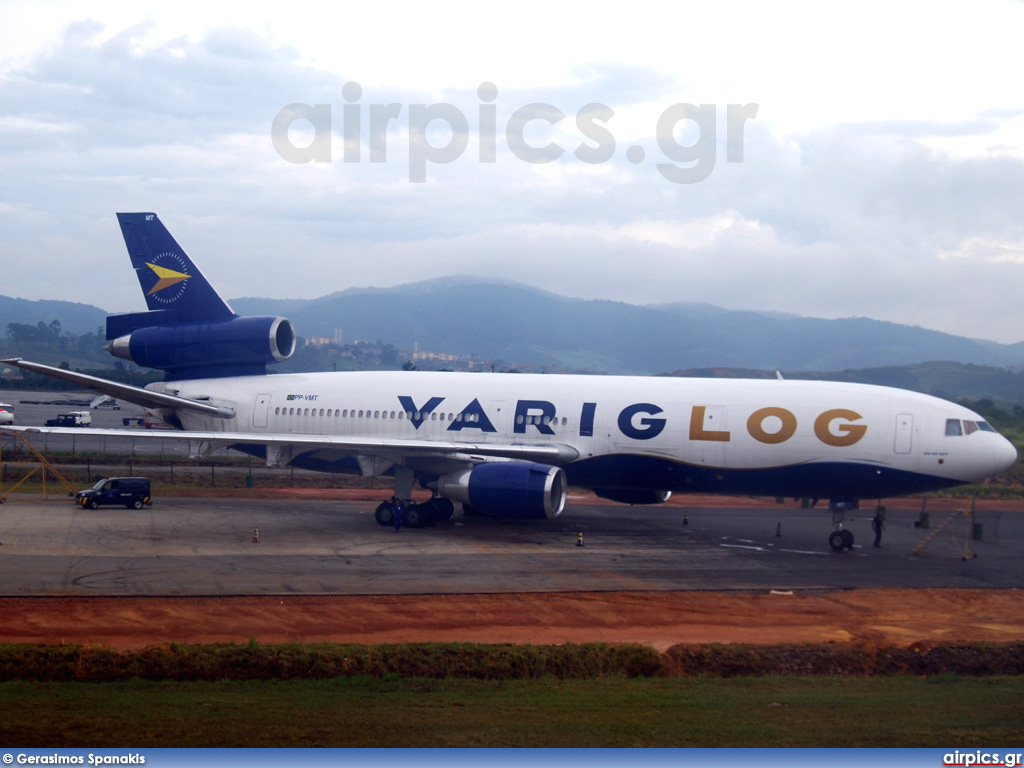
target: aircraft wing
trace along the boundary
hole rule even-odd
[[[188,440],[191,454],[202,457],[217,448],[241,444],[263,445],[292,451],[292,455],[301,452],[331,449],[350,453],[379,456],[400,464],[410,457],[456,459],[462,461],[480,461],[489,458],[504,458],[558,465],[572,462],[579,457],[579,451],[567,445],[537,444],[494,444],[436,440],[419,440],[349,436],[269,433],[233,433],[216,431],[142,430],[20,426],[3,425],[0,429],[1,433],[44,434],[129,438],[144,440]]]
[[[231,409],[173,395],[155,392],[146,389],[64,369],[15,358],[0,360],[0,363],[13,366],[73,384],[93,391],[99,394],[118,398],[148,408],[170,408],[183,409],[224,418],[234,418],[235,414]]]
[[[82,435],[150,440],[171,440],[188,441],[190,456],[200,458],[219,448],[242,444],[265,445],[269,464],[279,466],[287,463],[298,454],[321,450],[327,450],[362,457],[376,457],[392,463],[404,464],[412,460],[443,460],[474,463],[491,459],[509,459],[558,465],[573,462],[580,454],[568,445],[534,444],[494,444],[453,441],[362,437],[358,436],[179,430],[161,431],[57,427],[3,426],[4,433]],[[227,419],[234,418],[234,412],[228,408],[177,396],[153,391],[92,376],[16,358],[0,362],[63,381],[148,408],[169,408],[190,410]]]

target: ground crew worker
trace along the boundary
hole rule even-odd
[[[883,519],[880,511],[877,511],[875,516],[872,520],[872,529],[875,534],[874,547],[880,547],[880,543],[884,526]]]
[[[394,518],[395,532],[398,533],[403,523],[403,509],[400,501],[396,500],[394,503]]]

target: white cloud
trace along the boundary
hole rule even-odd
[[[1024,263],[1024,240],[1009,242],[977,237],[972,237],[963,241],[957,248],[941,252],[938,257],[943,260],[953,259],[995,262],[1001,262]]]
[[[746,220],[735,211],[728,210],[710,217],[688,221],[666,220],[638,220],[619,225],[600,222],[591,225],[544,223],[524,225],[518,229],[529,237],[536,239],[559,238],[581,242],[594,240],[627,247],[640,244],[650,244],[692,251],[700,251],[713,248],[730,247],[773,249],[778,246],[771,228],[755,221]]]
[[[173,9],[124,3],[89,4],[90,22],[74,3],[0,11],[0,89],[0,157],[6,182],[0,193],[0,254],[26,268],[6,276],[1,293],[36,298],[75,298],[118,311],[142,307],[112,213],[154,209],[225,295],[314,297],[355,285],[388,285],[458,273],[514,279],[568,295],[640,302],[702,300],[726,306],[829,316],[865,315],[1005,341],[1024,338],[1024,258],[1024,120],[1017,97],[1015,42],[1022,6],[991,2],[956,17],[923,5],[636,4],[613,20],[585,6],[526,5],[491,15],[479,6],[455,6],[442,18],[432,6],[346,7],[338,25],[316,7],[264,15],[249,4],[184,4]],[[656,168],[667,160],[653,133],[659,115],[678,101],[718,105],[714,169],[700,184],[672,184]],[[427,164],[427,183],[409,184],[409,104],[452,103],[468,118],[467,150],[449,164]],[[332,105],[332,162],[291,165],[278,156],[270,143],[270,123],[291,102]],[[398,103],[403,109],[387,134],[387,163],[370,163],[366,124],[359,163],[344,163],[343,85],[351,80],[363,85],[358,105],[365,122],[372,104]],[[510,153],[503,130],[513,109],[531,102],[549,102],[568,116],[555,126],[534,123],[526,137],[535,147],[554,140],[566,151],[556,163],[530,165]],[[613,107],[614,158],[591,166],[572,155],[584,138],[573,119],[582,106],[595,101]],[[485,80],[497,84],[496,162],[481,163],[478,85]],[[744,163],[727,163],[726,103],[760,103],[744,130]],[[646,152],[637,165],[625,158],[632,145]],[[448,141],[440,125],[433,142]]]

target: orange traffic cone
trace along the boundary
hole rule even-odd
[[[259,543],[259,536],[258,527],[256,527],[253,534],[252,543]]]

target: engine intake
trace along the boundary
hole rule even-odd
[[[106,347],[111,354],[143,366],[168,371],[168,378],[184,378],[204,376],[256,374],[266,373],[266,364],[287,360],[295,352],[297,336],[292,322],[282,317],[236,317],[224,321],[168,324],[136,328],[126,335],[116,338]]]
[[[519,462],[489,462],[476,465],[471,469],[442,476],[437,480],[437,490],[443,496],[455,502],[469,504],[480,512],[513,519],[542,519],[557,516],[564,508],[566,497],[566,481],[564,471],[557,467],[535,463]]]

